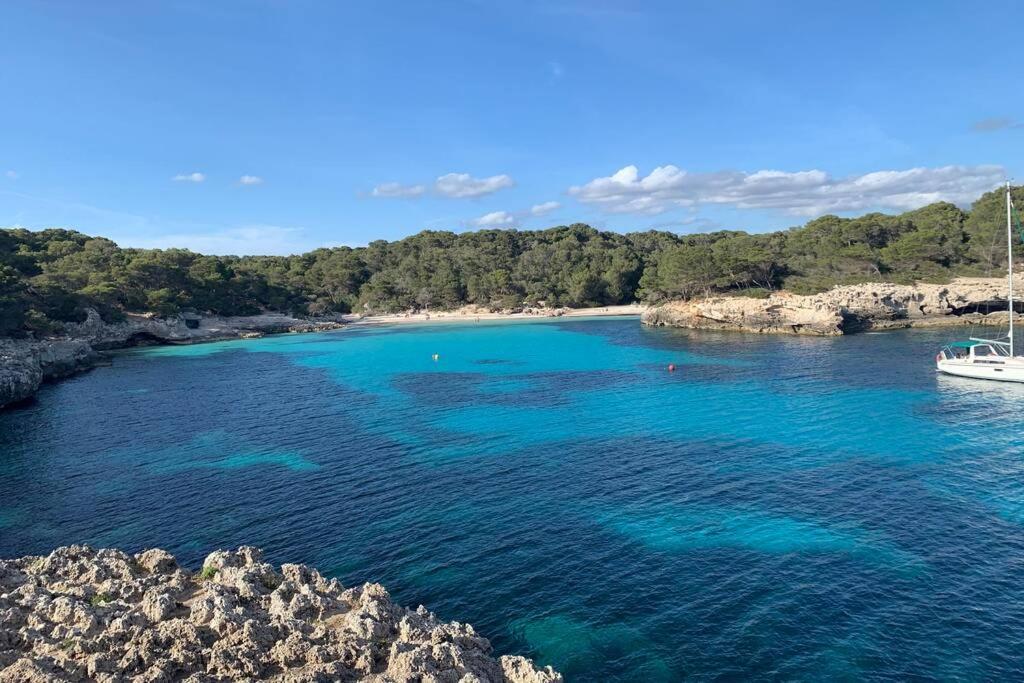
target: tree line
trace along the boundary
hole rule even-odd
[[[246,315],[268,310],[307,315],[453,308],[470,303],[501,309],[530,305],[586,307],[730,293],[758,296],[782,287],[800,293],[820,292],[834,285],[871,281],[941,281],[957,275],[988,275],[1006,266],[1005,210],[1002,190],[985,193],[967,212],[950,203],[938,203],[897,215],[874,213],[851,219],[827,215],[794,229],[762,234],[728,231],[683,236],[661,230],[618,234],[577,224],[536,231],[492,230],[464,233],[426,231],[395,242],[375,241],[365,247],[320,249],[294,256],[208,256],[181,249],[122,249],[110,240],[67,230],[0,229],[0,335],[43,334],[58,331],[62,322],[83,320],[87,308],[95,308],[106,321],[118,320],[127,311],[171,315],[187,310],[225,315]],[[1024,188],[1013,188],[1016,203],[1024,206]]]

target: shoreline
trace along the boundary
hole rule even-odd
[[[152,345],[181,345],[262,337],[271,334],[326,332],[352,328],[421,325],[490,323],[621,317],[636,317],[642,325],[755,333],[836,336],[872,330],[998,324],[1005,320],[1006,282],[993,278],[960,278],[945,285],[874,283],[838,287],[817,295],[799,295],[777,291],[767,298],[715,296],[683,301],[670,301],[651,306],[638,303],[603,307],[577,308],[526,307],[515,312],[492,311],[474,304],[447,311],[372,315],[352,314],[317,317],[300,317],[270,312],[252,316],[232,317],[181,314],[163,319],[150,314],[127,313],[121,322],[107,323],[91,308],[84,322],[65,324],[63,336],[41,339],[0,338],[0,410],[30,400],[42,384],[83,372],[105,362],[103,352]]]
[[[621,316],[640,316],[647,308],[639,303],[620,306],[585,308],[528,308],[516,313],[493,312],[472,307],[427,313],[380,315],[348,315],[320,318],[301,318],[279,313],[268,313],[252,316],[234,317],[210,316],[160,318],[150,315],[128,313],[122,322],[104,323],[96,312],[90,309],[84,322],[66,324],[64,336],[39,339],[0,338],[0,411],[31,401],[41,385],[85,372],[105,363],[106,352],[149,346],[176,346],[259,338],[269,335],[297,334],[338,331],[348,328],[397,325],[429,325],[440,323],[502,322]]]
[[[624,305],[586,308],[534,308],[515,313],[481,311],[468,308],[445,311],[400,314],[354,315],[341,316],[345,323],[344,329],[350,326],[414,325],[448,323],[467,323],[491,321],[536,320],[554,320],[564,318],[580,318],[640,316],[648,309],[646,305],[636,303]]]

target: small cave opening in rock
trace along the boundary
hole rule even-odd
[[[158,337],[147,332],[140,332],[133,333],[125,342],[125,346],[130,347],[159,345],[164,343],[164,341]]]
[[[961,307],[956,307],[951,310],[950,314],[954,316],[959,316],[975,314],[1001,313],[1007,311],[1007,302],[1004,300],[995,300],[997,301],[974,302]],[[1013,311],[1018,314],[1024,314],[1024,301],[1014,301]]]
[[[870,317],[858,315],[844,310],[841,315],[842,317],[841,329],[844,334],[851,334],[866,331],[872,328],[872,321]]]

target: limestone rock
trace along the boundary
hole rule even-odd
[[[461,683],[555,683],[563,678],[549,667],[539,668],[521,656],[492,657],[490,643],[466,624],[441,622],[425,608],[410,610],[394,604],[384,587],[374,583],[346,589],[336,580],[323,578],[314,568],[289,563],[277,569],[264,561],[260,550],[249,547],[210,553],[200,574],[185,573],[170,554],[156,548],[133,556],[119,551],[73,546],[55,549],[49,556],[0,561],[0,682],[83,681],[232,681],[237,680],[310,681],[363,680],[378,683],[425,681]]]
[[[805,296],[778,291],[763,299],[723,296],[669,302],[649,308],[642,316],[642,322],[647,325],[751,332],[832,336],[869,329],[885,329],[915,326],[1005,324],[1008,291],[1006,279],[984,278],[960,278],[948,284],[899,285],[891,283],[870,283],[837,287],[823,293]],[[1024,291],[1015,289],[1015,295],[1022,296]]]
[[[43,375],[38,356],[34,353],[30,344],[15,340],[0,340],[0,406],[22,401],[32,396],[38,388],[43,380]]]

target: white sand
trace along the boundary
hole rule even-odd
[[[459,322],[463,323],[481,321],[561,318],[578,317],[599,317],[632,315],[639,316],[647,307],[639,304],[617,306],[582,308],[529,308],[519,313],[510,313],[492,312],[473,306],[467,306],[456,310],[385,315],[348,315],[343,318],[351,324],[364,325],[444,323]]]

